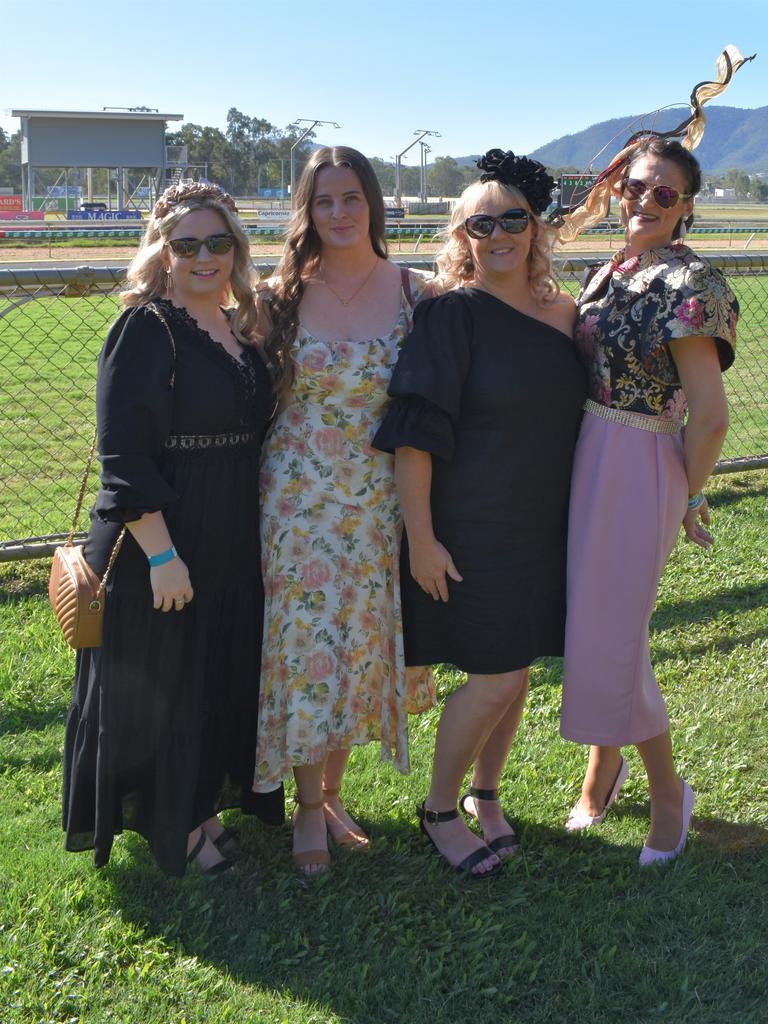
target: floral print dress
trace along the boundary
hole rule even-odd
[[[317,339],[300,325],[293,351],[297,371],[289,400],[279,413],[265,447],[261,478],[262,497],[261,526],[266,604],[255,783],[257,787],[282,781],[294,766],[320,762],[330,752],[380,739],[382,757],[404,772],[408,770],[407,714],[424,710],[436,700],[430,669],[405,669],[398,565],[402,520],[394,484],[394,457],[371,448],[370,442],[384,413],[390,376],[411,321],[410,307],[403,293],[397,325],[388,335],[360,342]],[[424,280],[411,274],[411,292],[415,299],[423,288]]]

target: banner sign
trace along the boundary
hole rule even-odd
[[[23,195],[0,195],[0,213],[4,213],[7,211],[24,211]]]
[[[66,214],[67,220],[90,221],[108,221],[131,220],[141,220],[141,212],[137,210],[121,211],[97,210],[68,210]]]
[[[401,219],[405,217],[405,208],[401,207],[385,207],[385,219]]]
[[[17,211],[9,212],[0,206],[0,221],[6,220],[21,221],[42,221],[46,218],[43,211]]]
[[[283,210],[279,209],[257,209],[255,212],[258,219],[261,220],[267,220],[275,222],[286,222],[290,219],[291,213],[290,209]]]
[[[82,186],[63,186],[57,185],[46,188],[46,198],[79,198],[83,195],[83,190]]]

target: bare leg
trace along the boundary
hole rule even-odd
[[[350,749],[331,751],[326,758],[323,780],[324,813],[327,826],[334,840],[342,842],[352,847],[364,847],[368,845],[368,838],[359,825],[348,813],[341,802],[340,793],[344,774],[350,754]]]
[[[621,765],[621,749],[617,747],[590,746],[589,761],[582,787],[580,800],[577,806],[587,815],[593,817],[599,816],[604,810]]]
[[[208,837],[214,842],[224,833],[224,827],[222,824],[217,814],[202,823],[202,826]]]
[[[670,734],[668,730],[658,736],[637,745],[648,775],[651,804],[651,827],[646,843],[654,849],[662,851],[673,850],[679,841],[682,824],[682,781],[675,768]]]
[[[474,765],[472,784],[475,788],[494,790],[498,788],[502,772],[522,717],[528,690],[529,670],[525,669],[520,673],[524,676],[522,686],[481,748]],[[505,818],[499,801],[479,800],[469,797],[464,803],[465,808],[476,817],[480,823],[485,841],[489,843],[510,832],[510,827]],[[503,846],[498,852],[502,858],[514,851]]]
[[[293,767],[299,803],[294,813],[293,822],[293,853],[297,854],[312,850],[327,850],[327,830],[323,808],[323,776],[325,762]],[[306,875],[313,875],[325,870],[327,865],[316,863],[304,865],[302,869]],[[309,809],[303,805],[317,804],[317,808]]]
[[[526,678],[524,671],[490,676],[470,675],[466,684],[451,694],[446,701],[437,731],[431,787],[425,802],[427,810],[446,811],[456,806],[460,786],[467,770],[507,711],[524,689]],[[430,835],[439,845],[441,852],[454,867],[484,845],[469,829],[463,821],[458,819],[426,827]],[[494,854],[475,867],[476,874],[488,871],[499,861]]]

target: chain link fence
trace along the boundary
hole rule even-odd
[[[107,330],[120,311],[119,293],[123,283],[123,268],[81,269],[0,270],[0,547],[0,561],[46,556],[67,536],[78,490],[94,428],[94,399],[96,362]],[[737,362],[725,376],[731,411],[731,426],[717,473],[768,466],[768,257],[755,255],[710,258],[710,262],[725,272],[741,303]],[[575,258],[557,261],[559,274],[565,285],[573,287],[591,261]],[[94,467],[84,508],[88,507],[99,481]],[[431,267],[430,259],[403,261],[422,270]],[[272,263],[256,266],[262,276],[272,271]]]

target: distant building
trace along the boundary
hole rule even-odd
[[[736,192],[735,188],[730,187],[722,188],[717,186],[714,190],[714,194],[716,198],[720,198],[728,200],[735,200],[736,196]]]

